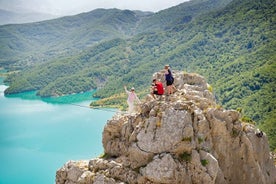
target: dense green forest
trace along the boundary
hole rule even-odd
[[[276,138],[275,111],[276,98],[275,94],[276,68],[276,2],[272,0],[235,0],[231,1],[203,0],[195,0],[154,14],[139,12],[139,18],[135,16],[138,12],[124,11],[116,21],[109,19],[104,19],[117,25],[119,20],[126,27],[116,35],[101,40],[92,44],[88,42],[79,49],[65,54],[56,55],[50,59],[46,57],[44,61],[26,68],[9,76],[6,80],[10,86],[5,92],[6,94],[32,90],[38,90],[37,94],[41,96],[52,96],[75,93],[97,88],[97,92],[93,95],[101,98],[110,99],[103,102],[107,104],[122,103],[123,85],[134,86],[142,97],[147,91],[153,73],[162,69],[165,64],[170,64],[173,70],[181,70],[198,73],[204,76],[211,85],[219,103],[226,108],[236,109],[241,108],[243,115],[255,121],[258,126],[268,134],[271,148],[276,149]],[[4,65],[11,68],[21,62],[15,60],[11,62]],[[92,39],[93,35],[78,31],[78,35],[85,34]],[[74,42],[74,37],[72,32],[73,38],[64,43]],[[70,17],[65,17],[70,24]],[[174,12],[182,12],[174,16]]]

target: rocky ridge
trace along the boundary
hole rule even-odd
[[[259,130],[252,124],[241,122],[241,114],[237,111],[224,109],[216,103],[210,87],[201,75],[174,71],[175,83],[177,90],[168,100],[165,96],[155,101],[149,94],[145,99],[136,114],[116,114],[105,126],[102,139],[105,154],[101,157],[90,160],[69,161],[56,172],[56,184],[63,184],[140,184],[233,184],[258,184],[262,183],[271,184],[276,183],[276,169],[272,157],[269,152],[269,147],[266,134],[259,136]],[[154,74],[153,77],[165,83],[163,70]]]

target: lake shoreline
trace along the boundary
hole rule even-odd
[[[69,160],[78,160],[95,158],[99,156],[103,153],[102,140],[102,132],[106,122],[113,117],[116,111],[107,111],[80,107],[84,106],[88,107],[91,100],[94,100],[90,93],[78,94],[61,98],[44,100],[44,101],[39,98],[35,97],[33,92],[23,93],[8,97],[4,96],[4,91],[7,86],[2,83],[0,86],[0,145],[0,151],[1,155],[0,160],[1,164],[0,173],[0,183],[23,183],[34,184],[38,183],[43,184],[55,183],[55,172],[64,165],[63,164]]]

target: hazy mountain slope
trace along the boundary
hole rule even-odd
[[[224,7],[230,2],[233,0],[195,0],[191,1],[185,2],[177,6],[172,7],[161,11],[151,16],[146,17],[143,21],[140,22],[139,26],[137,26],[137,28],[136,32],[142,32],[149,31],[151,32],[160,30],[171,29],[169,28],[174,27],[178,24],[184,24],[189,22],[196,17],[208,12],[213,11],[220,9]]]
[[[138,12],[134,12],[126,10],[111,9],[107,10],[103,9],[98,9],[93,11],[75,16],[70,16],[48,21],[39,22],[30,24],[0,26],[0,31],[1,35],[0,40],[0,55],[2,56],[0,59],[0,66],[9,66],[12,61],[18,62],[16,66],[20,68],[33,63],[47,61],[50,59],[57,58],[66,55],[66,56],[74,54],[94,44],[102,41],[120,37],[124,38],[131,34],[132,30],[136,25],[136,22],[145,15],[149,15],[149,13]]]
[[[22,13],[4,10],[2,9],[0,9],[0,25],[9,24],[19,24],[26,23],[37,22],[39,21],[52,19],[58,17],[50,14],[37,13],[35,12],[29,13]]]

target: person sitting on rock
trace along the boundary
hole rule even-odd
[[[159,81],[157,81],[157,79],[153,79],[152,84],[152,89],[151,94],[154,99],[156,99],[155,95],[160,95],[161,97],[164,93],[164,91],[163,84]]]

